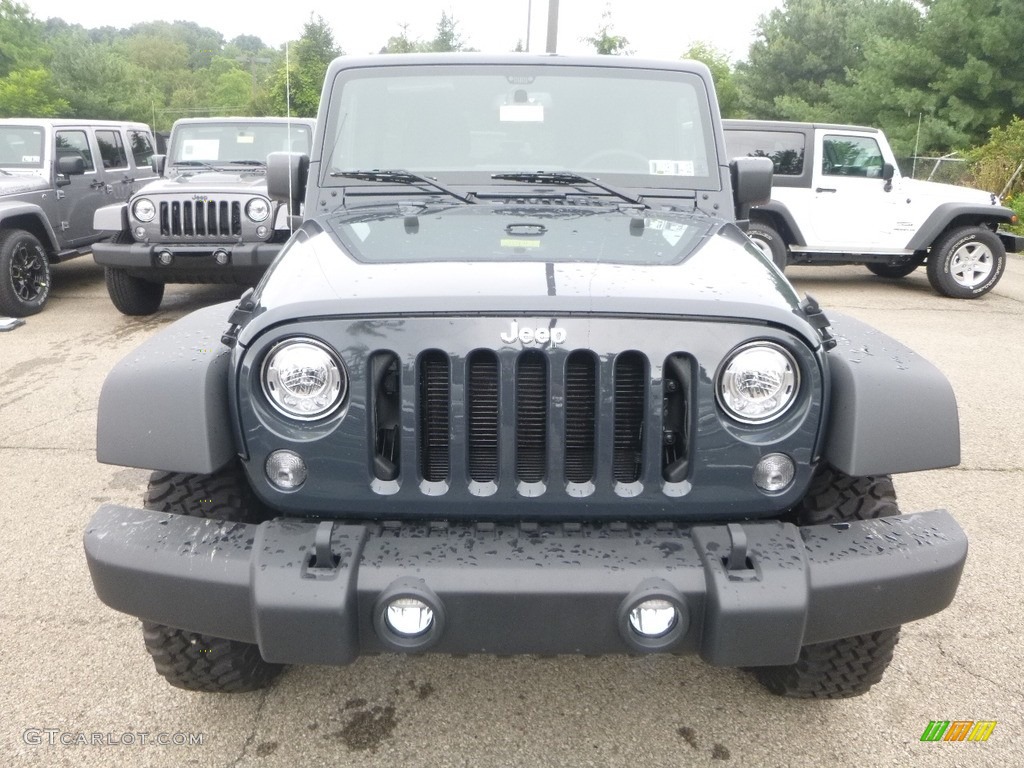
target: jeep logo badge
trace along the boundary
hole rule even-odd
[[[513,320],[508,331],[501,333],[500,337],[503,342],[510,344],[518,341],[524,344],[542,344],[550,342],[554,346],[565,342],[568,334],[564,328],[554,327],[550,328],[542,327],[532,328],[520,327],[517,320]]]

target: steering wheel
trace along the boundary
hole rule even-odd
[[[580,170],[588,170],[630,172],[628,171],[645,173],[649,172],[649,163],[646,157],[637,152],[618,148],[610,148],[596,151],[586,156],[579,161]],[[609,164],[604,163],[608,160],[619,160]],[[601,167],[593,167],[599,163]]]

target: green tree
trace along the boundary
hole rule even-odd
[[[0,0],[0,77],[5,77],[17,68],[37,66],[41,63],[44,51],[39,23],[32,17],[27,6],[10,0]]]
[[[443,11],[437,25],[435,37],[427,45],[427,50],[437,52],[467,51],[472,49],[466,47],[466,43],[457,29],[458,23],[453,16],[449,15]]]
[[[343,53],[335,43],[331,29],[319,14],[305,24],[302,36],[290,49],[289,61],[290,67],[286,68],[283,63],[275,75],[272,90],[272,101],[279,114],[284,114],[289,105],[286,93],[290,93],[290,113],[294,116],[315,117],[317,112],[321,93],[327,68],[333,59]]]
[[[695,43],[683,54],[683,58],[697,60],[708,66],[714,82],[720,107],[723,117],[731,118],[744,116],[741,110],[739,89],[736,83],[732,66],[728,55],[708,43],[700,41]]]
[[[400,34],[389,38],[386,44],[381,48],[380,53],[407,53],[422,52],[428,50],[426,43],[410,39],[408,35],[408,24],[404,23],[400,25]]]
[[[737,65],[737,80],[741,90],[744,110],[755,118],[808,120],[828,118],[832,112],[828,93],[832,83],[846,83],[847,73],[857,68],[862,62],[862,41],[856,38],[855,31],[861,28],[856,19],[872,5],[885,0],[785,0],[782,6],[761,17],[756,28],[756,38],[749,51],[747,61]]]
[[[582,38],[582,41],[592,45],[596,53],[604,55],[629,55],[633,52],[629,47],[629,40],[624,36],[614,34],[610,8],[606,7],[602,14],[601,23],[594,35]]]
[[[475,50],[467,45],[458,28],[459,22],[453,17],[443,11],[437,24],[434,38],[428,41],[419,39],[413,40],[408,36],[408,23],[400,24],[400,34],[389,38],[386,44],[381,48],[380,53],[448,52],[457,51],[471,51]]]
[[[152,122],[153,111],[164,106],[165,97],[160,88],[152,82],[149,71],[128,59],[120,50],[109,44],[91,44],[82,28],[70,28],[52,41],[53,55],[51,70],[61,97],[67,102],[70,116],[94,119],[128,119]]]
[[[64,114],[68,109],[68,104],[59,95],[49,72],[41,68],[32,69],[22,68],[12,72],[0,80],[0,117],[55,117]]]
[[[986,140],[990,128],[1008,123],[1014,115],[1024,114],[1024,61],[1021,56],[1021,42],[1024,38],[1024,17],[1018,0],[924,0],[926,22],[922,31],[922,47],[942,63],[927,86],[939,96],[934,115],[960,134],[962,143],[980,143]]]

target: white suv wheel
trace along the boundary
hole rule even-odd
[[[972,289],[984,283],[992,272],[995,260],[992,252],[985,244],[978,242],[968,242],[957,249],[952,256],[949,269],[954,280],[965,288]]]

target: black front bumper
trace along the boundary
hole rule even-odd
[[[655,651],[699,654],[714,665],[751,666],[792,663],[803,645],[865,633],[915,620],[942,610],[953,599],[966,557],[967,537],[946,510],[866,521],[799,528],[778,522],[752,522],[729,525],[603,525],[356,525],[282,518],[255,525],[221,522],[106,504],[97,511],[84,534],[87,559],[98,597],[114,609],[165,625],[257,644],[270,662],[343,664],[366,652],[428,650],[450,653],[544,654]],[[396,636],[382,619],[388,600],[414,596],[434,608],[435,624],[420,637]],[[643,638],[629,628],[629,610],[650,597],[670,601],[679,611],[675,627],[660,638]]]
[[[283,247],[283,243],[278,242],[168,243],[118,243],[104,241],[93,244],[92,251],[96,262],[101,265],[135,271],[150,271],[172,273],[177,270],[223,272],[233,269],[240,270],[264,269],[271,264]],[[161,264],[158,257],[162,252],[169,252],[174,260],[170,265]],[[228,264],[219,264],[214,256],[219,250],[228,254]]]

